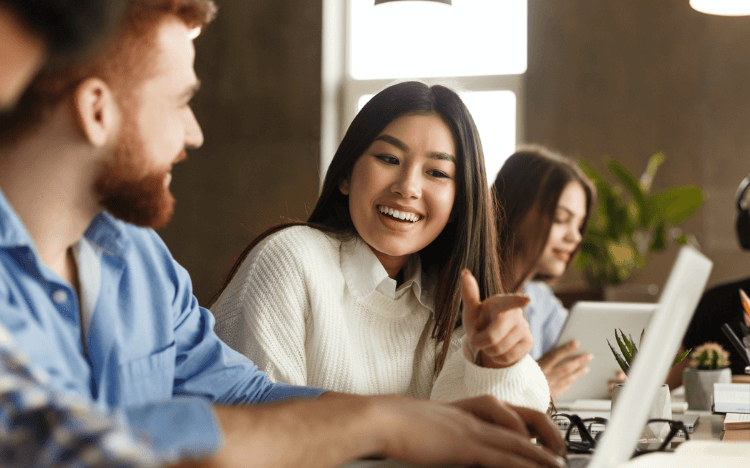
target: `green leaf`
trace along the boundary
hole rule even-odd
[[[667,230],[663,221],[658,224],[654,230],[653,236],[653,240],[649,246],[649,250],[655,252],[662,251],[667,245]]]
[[[633,174],[629,172],[625,166],[611,158],[606,164],[609,170],[624,186],[633,197],[633,201],[637,209],[637,216],[635,217],[641,226],[647,226],[650,222],[652,215],[650,205],[647,200],[639,182]]]
[[[609,341],[607,339],[607,342],[618,364],[625,373],[627,373],[629,366],[623,359],[615,350]]]
[[[650,190],[652,182],[659,167],[665,160],[665,155],[662,153],[656,153],[650,157],[645,170],[641,177],[640,181],[642,188],[645,193],[648,193]]]
[[[701,206],[704,200],[704,192],[700,187],[693,185],[687,185],[660,192],[653,197],[652,200],[658,212],[658,216],[669,224],[678,224],[693,215]]]
[[[629,353],[628,347],[623,343],[628,339],[624,335],[624,333],[621,337],[616,329],[615,332],[616,340],[625,360],[629,365],[632,360],[632,354]]]
[[[626,338],[622,330],[620,330],[620,333],[626,345],[631,356],[631,357],[635,356],[635,352],[634,343],[632,337],[632,335]]]
[[[684,359],[692,350],[692,348],[684,352],[676,355],[672,364],[672,368],[673,367]]]
[[[596,183],[600,181],[604,181],[604,179],[598,171],[594,169],[593,165],[588,161],[584,159],[580,158],[577,162],[579,166],[588,178],[592,180],[592,182]]]
[[[675,238],[675,241],[677,245],[686,245],[690,244],[690,239],[688,235],[686,234],[680,234],[679,236]]]

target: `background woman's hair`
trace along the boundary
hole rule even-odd
[[[595,197],[595,190],[593,184],[583,173],[578,166],[568,159],[541,146],[530,145],[518,148],[516,152],[507,159],[497,175],[492,190],[496,202],[503,214],[498,217],[498,227],[499,237],[498,252],[505,269],[506,286],[513,291],[518,291],[539,260],[548,239],[559,199],[565,187],[571,182],[579,182],[583,188],[586,196],[585,214],[580,233],[584,235]],[[519,252],[526,263],[522,269],[514,268],[513,261],[519,257]],[[569,262],[573,260],[580,247],[580,243],[571,256]],[[537,279],[550,279],[541,277]]]
[[[243,251],[212,301],[218,298],[249,253],[262,239],[288,226],[303,224],[316,228],[343,239],[357,234],[349,212],[348,198],[339,189],[340,182],[349,178],[356,162],[389,123],[402,116],[438,114],[448,126],[455,140],[457,165],[455,178],[456,190],[452,219],[437,238],[419,253],[424,270],[435,270],[438,274],[435,302],[435,324],[431,336],[444,344],[436,362],[435,373],[441,369],[445,361],[453,330],[461,324],[460,272],[465,268],[471,271],[479,283],[482,299],[504,291],[501,282],[499,260],[497,256],[496,211],[488,185],[481,142],[474,122],[466,106],[455,92],[443,86],[411,81],[392,85],[374,96],[354,118],[336,152],[326,174],[320,196],[307,222],[291,222],[272,227],[260,235]]]

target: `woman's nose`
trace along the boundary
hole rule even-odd
[[[420,172],[408,168],[404,168],[392,185],[391,188],[392,192],[397,193],[405,198],[420,198],[422,190]]]

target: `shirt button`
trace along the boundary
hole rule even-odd
[[[68,296],[65,290],[59,289],[54,292],[52,296],[53,301],[57,304],[62,304],[66,302],[68,298]]]

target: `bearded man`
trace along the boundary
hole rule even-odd
[[[353,458],[376,455],[425,464],[480,464],[484,466],[525,466],[530,462],[547,466],[561,466],[564,448],[559,432],[543,414],[481,397],[446,405],[397,397],[360,397],[272,382],[250,362],[220,341],[213,332],[213,318],[193,297],[189,275],[174,259],[153,229],[168,223],[175,203],[169,189],[172,167],[185,158],[185,149],[200,147],[204,137],[188,103],[200,85],[193,69],[195,32],[209,24],[216,10],[212,0],[129,0],[122,26],[102,51],[83,63],[37,77],[12,114],[0,120],[0,310],[0,321],[35,365],[47,373],[51,386],[97,404],[102,410],[120,413],[134,429],[147,436],[161,460],[201,459],[208,466],[337,466]],[[529,426],[548,447],[541,450],[529,442]]]

